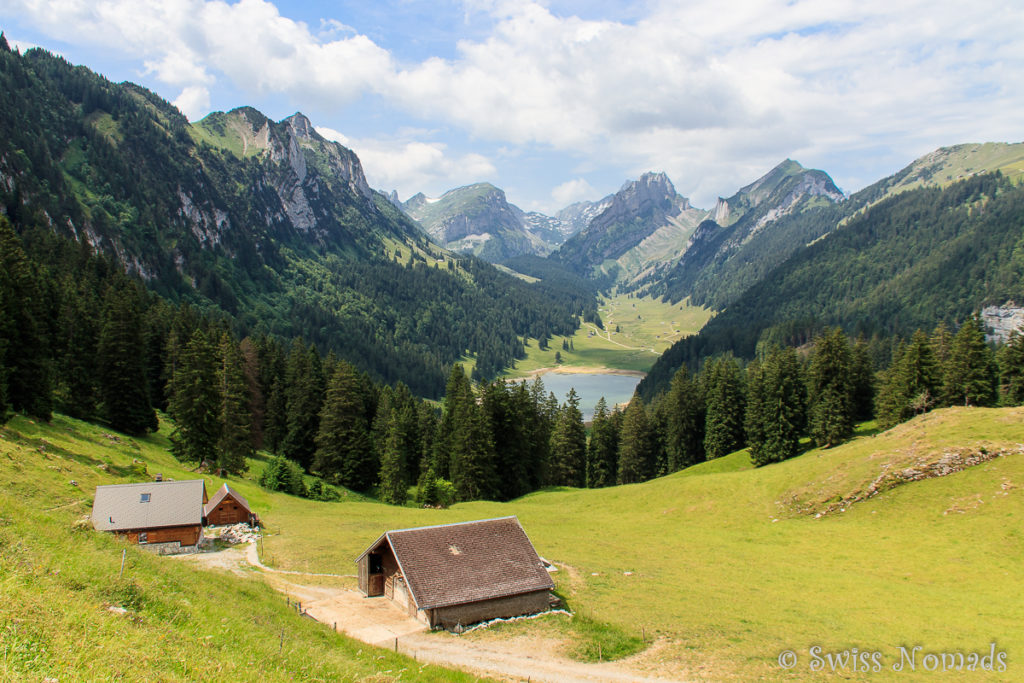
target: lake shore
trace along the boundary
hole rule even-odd
[[[532,379],[538,376],[546,373],[563,374],[595,374],[618,375],[646,378],[646,372],[633,370],[612,368],[600,366],[577,366],[557,365],[559,366],[540,368],[529,371],[522,375],[513,377],[506,377],[506,381],[513,381],[525,379]]]

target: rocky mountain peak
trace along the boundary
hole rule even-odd
[[[282,121],[288,128],[291,133],[298,138],[306,140],[319,138],[320,136],[315,131],[312,123],[302,112],[297,112]]]

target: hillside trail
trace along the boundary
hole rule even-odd
[[[422,623],[410,617],[386,598],[367,598],[353,588],[307,584],[302,581],[301,576],[355,578],[350,575],[316,574],[270,568],[259,562],[256,543],[245,546],[177,557],[203,567],[250,575],[255,570],[272,587],[283,594],[305,615],[333,629],[369,644],[398,651],[419,661],[460,669],[501,681],[548,681],[552,683],[593,683],[599,681],[614,683],[663,683],[682,680],[647,671],[653,655],[665,645],[658,641],[642,653],[618,662],[586,663],[569,660],[560,650],[562,643],[553,639],[528,634],[497,638],[462,636],[442,631],[431,631]]]

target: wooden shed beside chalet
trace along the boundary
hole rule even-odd
[[[385,596],[431,627],[453,628],[491,619],[536,613],[547,610],[554,583],[515,516],[436,526],[387,531],[357,558],[359,588],[367,597]]]
[[[239,493],[224,483],[210,501],[205,505],[204,514],[208,525],[225,525],[245,523],[255,526],[259,521],[258,517],[251,509],[246,499]]]
[[[97,486],[93,507],[92,520],[96,530],[112,532],[126,537],[130,542],[148,546],[160,553],[185,552],[196,550],[202,538],[203,514],[207,497],[204,480],[160,481],[143,483]]]

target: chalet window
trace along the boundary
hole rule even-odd
[[[382,574],[383,570],[382,555],[377,553],[371,553],[369,556],[369,574]]]
[[[148,542],[148,536],[147,532],[139,532],[138,540],[139,544],[144,544]],[[149,494],[143,494],[147,496]]]
[[[151,493],[142,493],[140,499],[140,503],[146,503],[150,502],[151,497]]]

